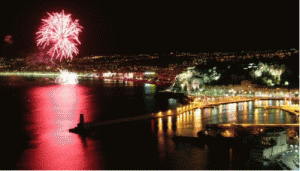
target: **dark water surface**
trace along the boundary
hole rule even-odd
[[[36,80],[21,80],[17,78],[7,78],[0,80],[0,91],[2,95],[2,122],[1,126],[2,132],[2,148],[5,155],[1,169],[53,169],[57,170],[66,169],[82,170],[87,169],[205,169],[239,169],[240,154],[232,149],[225,148],[213,149],[206,146],[196,146],[186,143],[176,143],[170,138],[175,135],[196,136],[197,132],[203,129],[203,125],[207,123],[295,123],[299,122],[298,118],[286,112],[276,109],[253,108],[254,102],[247,102],[222,105],[202,110],[198,109],[192,112],[156,119],[125,123],[103,127],[98,138],[84,137],[68,132],[68,129],[75,127],[79,120],[79,115],[81,111],[85,114],[85,121],[97,121],[122,118],[147,114],[176,107],[178,103],[174,100],[163,99],[156,95],[156,91],[165,87],[131,82],[106,80],[104,81],[84,80],[78,85],[48,85]],[[272,105],[281,105],[284,101],[276,100],[274,101],[260,101],[256,103],[268,103]]]

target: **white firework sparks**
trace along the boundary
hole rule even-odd
[[[51,55],[51,58],[55,57],[60,59],[65,58],[73,58],[73,53],[77,55],[79,52],[76,46],[76,45],[80,44],[80,42],[78,38],[79,32],[83,31],[82,30],[82,27],[78,24],[78,20],[72,21],[71,16],[71,14],[67,15],[64,14],[64,10],[60,13],[56,13],[50,14],[48,12],[49,17],[46,19],[42,19],[43,23],[39,30],[36,34],[37,34],[37,46],[42,46],[42,48],[45,48],[46,46],[50,46],[50,50],[48,52],[49,55]]]
[[[69,72],[68,70],[60,70],[60,74],[61,73],[56,79],[55,82],[61,84],[77,84],[79,83],[77,74],[73,72]]]

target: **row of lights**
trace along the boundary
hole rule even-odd
[[[185,109],[189,109],[187,108],[191,109],[191,107],[195,107],[196,106],[194,102],[193,105],[189,105],[181,107],[177,107],[177,112],[182,112],[187,110]],[[161,112],[160,111],[160,113],[161,113]]]
[[[180,107],[177,107],[177,113],[186,111],[195,107],[195,103],[194,103],[191,105],[192,104]],[[244,99],[246,98],[244,98],[241,99],[241,97],[233,97],[233,99],[246,100],[249,98]],[[162,111],[158,112],[158,116],[162,116],[164,114],[161,112]],[[172,113],[172,110],[168,110],[167,113],[168,114]],[[198,100],[200,99],[195,99]]]
[[[193,108],[191,107],[195,105],[187,105],[182,107],[177,107],[177,112],[179,115],[179,112],[184,112],[190,109],[191,109]],[[160,111],[156,114],[159,116],[163,116],[163,112]],[[172,110],[169,110],[168,109],[167,114],[171,114],[172,112]]]

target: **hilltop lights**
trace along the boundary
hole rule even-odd
[[[214,80],[218,80],[220,77],[220,75],[218,75],[214,77]]]
[[[279,85],[281,80],[281,76],[284,72],[285,71],[285,67],[284,65],[278,66],[280,65],[271,65],[265,64],[260,62],[255,70],[253,70],[251,76],[257,78],[261,78],[262,76],[262,79],[266,84],[270,86],[274,86],[275,84]],[[269,78],[268,76],[269,74]]]
[[[285,81],[284,85],[287,86],[289,85],[289,82],[287,81]]]

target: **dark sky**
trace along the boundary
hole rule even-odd
[[[32,51],[35,46],[35,33],[38,29],[41,23],[41,19],[46,17],[48,12],[60,12],[64,9],[65,13],[71,13],[73,19],[79,19],[79,24],[83,26],[83,31],[80,35],[79,57],[87,55],[130,54],[147,53],[145,54],[177,52],[192,52],[196,53],[221,51],[225,52],[255,50],[282,49],[299,48],[299,0],[277,1],[208,1],[183,1],[179,2],[167,1],[142,1],[138,3],[125,1],[110,1],[108,2],[100,0],[94,1],[81,0],[65,1],[61,0],[35,1],[20,1],[9,0],[2,3],[0,8],[2,25],[0,35],[4,41],[5,35],[12,35],[14,50],[26,53]],[[3,41],[1,45],[3,50],[5,45]]]

